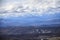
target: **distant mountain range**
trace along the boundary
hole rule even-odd
[[[34,26],[47,25],[56,24],[60,24],[60,13],[55,13],[57,14],[44,14],[41,16],[36,16],[32,15],[26,16],[28,15],[24,16],[14,17],[2,18],[1,23],[0,21],[2,27],[3,26]]]

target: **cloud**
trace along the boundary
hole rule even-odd
[[[4,2],[3,5],[0,7],[0,13],[10,13],[9,15],[13,15],[14,14],[15,17],[15,13],[18,17],[19,15],[21,16],[22,15],[32,14],[32,15],[41,15],[47,13],[47,14],[55,14],[55,12],[59,12],[60,10],[57,8],[57,3],[56,3],[56,0],[11,0],[10,2],[9,0],[5,0],[5,2]],[[4,15],[4,14],[1,14],[1,15]],[[3,0],[4,1],[4,0]],[[6,2],[6,3],[5,2]],[[5,3],[5,4],[4,3]],[[11,14],[12,13],[12,14]],[[16,13],[17,13],[17,14]]]

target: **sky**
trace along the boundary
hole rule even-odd
[[[52,23],[53,24],[53,22],[50,22],[50,20],[53,20],[60,17],[60,0],[0,0],[0,18],[3,18],[5,20],[3,22],[6,23],[4,25],[10,25],[11,24],[11,25],[16,25],[17,24],[17,25],[20,25],[21,24],[22,25],[28,24],[28,25],[38,24],[39,25],[39,24],[48,24],[49,23],[51,24]],[[41,22],[41,21],[49,21],[49,22],[46,23],[46,22]],[[60,22],[57,22],[57,24],[60,24]],[[54,23],[55,23],[55,22]],[[30,24],[29,24],[30,23]]]

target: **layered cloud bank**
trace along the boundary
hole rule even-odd
[[[58,0],[10,0],[12,1],[8,0],[2,0],[0,4],[1,4],[0,11],[0,16],[23,16],[28,14],[35,15],[41,15],[46,13],[49,14],[54,14],[60,11],[60,7],[58,2],[60,1]]]

